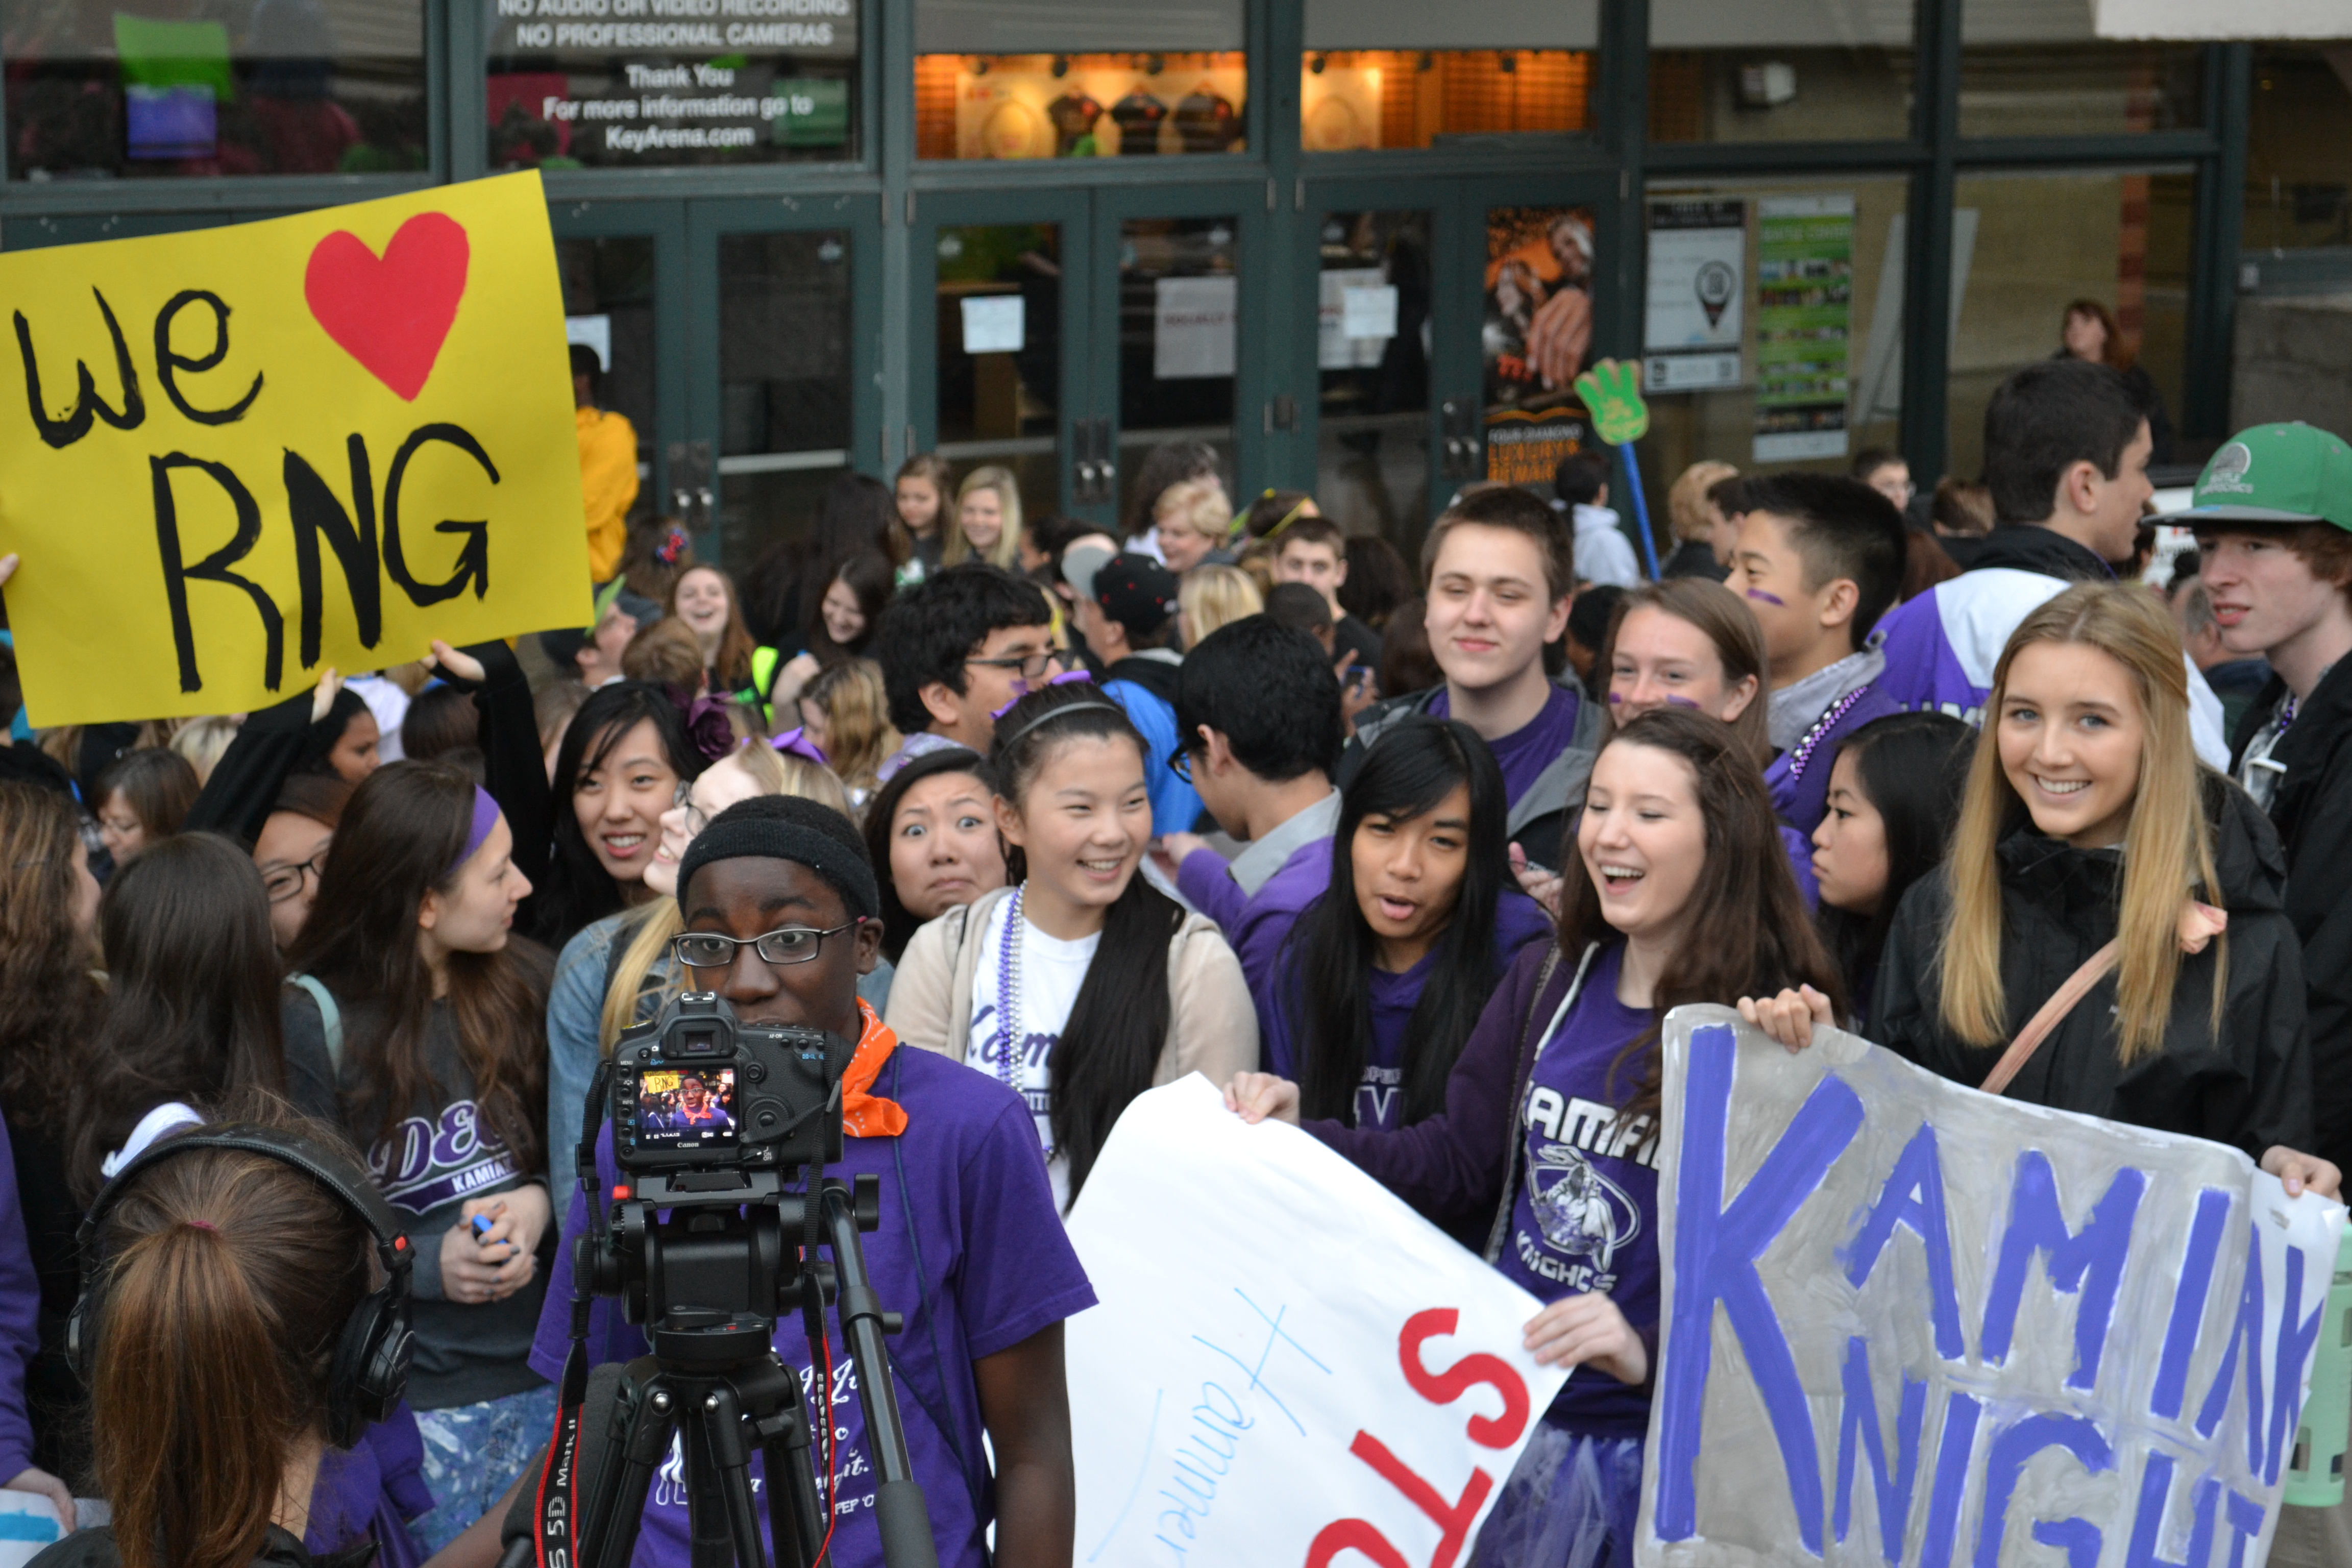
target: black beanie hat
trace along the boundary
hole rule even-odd
[[[679,867],[677,887],[681,904],[695,872],[711,862],[744,857],[789,860],[810,868],[840,893],[849,915],[877,919],[880,912],[878,886],[860,835],[845,816],[820,803],[793,795],[764,795],[743,800],[719,813],[690,843]]]

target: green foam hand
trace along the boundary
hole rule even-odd
[[[1640,391],[1639,363],[1603,359],[1575,379],[1574,385],[1591,417],[1599,438],[1610,446],[1622,446],[1637,440],[1649,430],[1650,415]]]

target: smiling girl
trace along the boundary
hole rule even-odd
[[[1004,793],[993,807],[1004,840],[1026,852],[1026,878],[1018,887],[984,895],[921,928],[905,950],[890,997],[888,1022],[902,1041],[962,1059],[1024,1093],[1050,1162],[1057,1203],[1066,1213],[1119,1114],[1139,1093],[1200,1069],[1216,1083],[1257,1065],[1257,1019],[1236,957],[1212,920],[1187,912],[1137,875],[1152,827],[1144,770],[1156,763],[1122,710],[1087,683],[1064,683],[1026,694],[998,718],[991,763]]]
[[[752,686],[755,642],[745,622],[732,579],[714,566],[698,565],[679,574],[672,588],[667,612],[683,623],[696,637],[706,671],[705,689],[713,694],[745,691]]]
[[[1780,852],[1769,800],[1740,740],[1716,719],[1668,709],[1630,721],[1605,746],[1593,765],[1555,943],[1523,951],[1482,1016],[1448,1079],[1441,1114],[1385,1134],[1319,1120],[1306,1127],[1443,1227],[1484,1232],[1487,1261],[1548,1305],[1526,1325],[1526,1346],[1546,1363],[1591,1366],[1601,1375],[1569,1379],[1482,1527],[1473,1568],[1535,1563],[1570,1568],[1631,1562],[1660,1309],[1655,1168],[1661,1081],[1660,1026],[1672,1006],[1752,992],[1758,980],[1839,988]],[[1299,1120],[1298,1086],[1255,1073],[1234,1080],[1226,1099],[1246,1120]]]
[[[2310,1156],[2312,1097],[2299,948],[2280,903],[2283,875],[2275,834],[2244,794],[2198,763],[2189,736],[2189,698],[2176,631],[2158,604],[2134,585],[2082,584],[2053,598],[2018,626],[1998,663],[1948,862],[1906,896],[1888,938],[1868,1025],[1872,1037],[1940,1075],[1975,1085],[2053,992],[2111,940],[2117,962],[2060,1020],[2006,1088],[2010,1098],[2238,1145],[2275,1173],[2332,1194],[2337,1172]]]
[[[689,742],[677,709],[658,687],[624,680],[596,690],[583,705],[567,730],[556,761],[553,848],[549,866],[549,886],[538,900],[534,936],[558,950],[588,923],[651,897],[643,878],[658,843],[660,816],[675,805],[678,785],[698,775],[704,761]]]
[[[1329,889],[1302,914],[1285,944],[1276,973],[1296,977],[1282,1005],[1268,1009],[1267,1067],[1275,1075],[1298,1079],[1304,1115],[1368,1129],[1396,1129],[1442,1111],[1446,1078],[1512,955],[1547,929],[1543,914],[1503,876],[1502,839],[1507,805],[1502,777],[1487,748],[1465,724],[1416,716],[1401,721],[1381,735],[1344,792],[1331,847]]]
[[[960,485],[952,524],[947,531],[942,564],[951,566],[970,559],[979,558],[1009,571],[1014,568],[1022,523],[1022,510],[1017,483],[1010,469],[988,465],[971,471]]]

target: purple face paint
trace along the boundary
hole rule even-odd
[[[1759,589],[1751,587],[1746,590],[1746,596],[1750,599],[1769,604],[1777,607],[1785,607],[1785,601],[1769,592]]]
[[[1607,696],[1607,701],[1613,706],[1622,705],[1624,700],[1623,695],[1612,689]]]
[[[1700,709],[1700,704],[1694,700],[1670,692],[1664,697],[1664,700],[1668,706],[1696,710]]]

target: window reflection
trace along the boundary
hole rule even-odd
[[[1444,136],[1589,132],[1595,56],[1581,49],[1309,50],[1302,67],[1300,91],[1302,146],[1310,153],[1392,148],[1426,148]]]
[[[917,62],[918,157],[959,160],[1152,156],[1244,152],[1246,58],[1241,50],[1177,53],[1113,53],[919,56]]]
[[[422,169],[426,162],[421,0],[142,0],[136,14],[85,0],[10,5],[0,40],[5,63],[9,174],[19,181],[298,174],[359,174]]]

